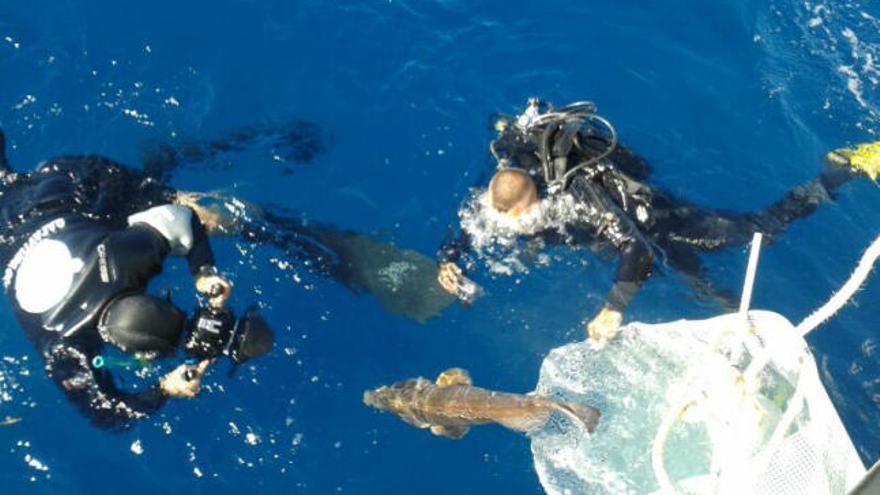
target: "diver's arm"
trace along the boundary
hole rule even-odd
[[[631,238],[620,247],[618,265],[614,284],[607,298],[606,307],[612,310],[622,313],[643,282],[650,276],[654,261],[651,248],[641,236]]]
[[[200,293],[208,296],[209,305],[215,308],[223,307],[231,292],[231,283],[222,275],[218,272],[214,264],[214,258],[205,228],[199,216],[193,212],[191,216],[191,229],[194,241],[193,246],[186,255],[191,272],[194,276],[196,289]],[[186,209],[192,212],[191,208]]]
[[[462,257],[470,253],[472,244],[470,235],[462,229],[457,229],[453,226],[449,226],[446,239],[439,249],[437,255],[440,263],[452,263],[457,264]]]
[[[618,247],[620,258],[614,284],[606,299],[606,303],[597,315],[587,325],[587,332],[590,338],[597,341],[607,341],[614,337],[622,323],[624,311],[638,290],[642,282],[647,279],[650,275],[653,264],[653,255],[650,247],[640,234],[630,238]]]
[[[587,331],[591,338],[602,341],[608,340],[616,334],[622,321],[622,314],[643,281],[650,275],[653,264],[653,254],[650,246],[632,219],[617,206],[602,186],[583,177],[572,180],[569,191],[578,202],[586,206],[585,213],[578,221],[582,226],[594,231],[596,236],[614,246],[619,251],[619,261],[614,284],[603,308],[596,317],[587,324]]]
[[[176,204],[168,204],[155,207],[138,213],[129,217],[128,221],[131,226],[143,225],[153,229],[167,242],[170,254],[186,256],[190,271],[194,278],[197,290],[210,297],[209,303],[217,308],[223,305],[231,292],[231,285],[223,276],[218,273],[214,265],[214,258],[206,231],[201,221],[191,208]]]
[[[448,241],[443,245],[438,253],[439,260],[437,281],[442,288],[456,297],[465,305],[469,305],[483,295],[483,289],[467,277],[464,271],[458,262],[464,254],[470,252],[471,241],[470,236],[461,230],[457,236]]]
[[[190,208],[185,208],[191,212],[190,225],[190,230],[192,233],[193,242],[192,246],[186,254],[187,261],[190,269],[191,274],[195,275],[206,267],[213,267],[215,263],[213,253],[205,228],[198,215],[194,214]]]
[[[166,204],[136,213],[127,219],[130,226],[144,225],[151,228],[161,235],[168,244],[170,255],[186,256],[191,274],[196,275],[205,267],[214,267],[214,259],[207,235],[201,222],[191,209],[185,206],[174,204]]]
[[[451,225],[448,227],[446,239],[437,252],[438,264],[438,275],[437,280],[441,287],[451,294],[457,295],[459,285],[466,275],[458,264],[460,259],[470,251],[471,241],[470,236],[463,230]]]
[[[168,398],[157,382],[140,392],[131,394],[120,391],[115,385],[109,371],[104,369],[95,369],[92,365],[92,359],[87,353],[62,341],[53,344],[45,354],[46,360],[46,369],[52,379],[65,393],[70,400],[99,427],[108,428],[125,428],[133,420],[145,418],[160,408]]]

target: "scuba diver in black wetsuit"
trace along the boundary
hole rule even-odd
[[[100,156],[77,156],[54,158],[40,164],[33,172],[15,173],[5,157],[5,138],[0,131],[0,255],[5,266],[3,284],[19,324],[44,357],[46,371],[74,403],[100,427],[125,427],[130,420],[146,417],[170,397],[187,398],[197,395],[203,374],[214,359],[225,354],[237,363],[266,352],[272,344],[272,332],[253,310],[237,321],[225,306],[232,285],[217,271],[203,222],[191,208],[177,203],[178,193],[147,174],[123,166]],[[102,351],[107,343],[143,359],[173,354],[183,338],[187,360],[150,387],[132,394],[118,388],[108,367],[102,365]],[[207,297],[207,306],[196,311],[187,330],[185,315],[166,298],[145,294],[147,282],[161,271],[165,257],[171,255],[186,256],[197,292]]]
[[[224,306],[231,285],[213,267],[213,256],[206,235],[229,235],[249,244],[270,246],[283,252],[282,261],[272,264],[293,270],[294,261],[321,275],[331,277],[354,291],[370,291],[390,311],[420,321],[435,315],[455,300],[435,282],[436,263],[420,254],[350,231],[308,220],[296,212],[251,203],[221,194],[177,191],[167,183],[180,165],[199,164],[223,154],[266,144],[283,162],[306,163],[324,147],[317,126],[298,120],[286,125],[247,127],[216,140],[153,144],[143,152],[144,171],[128,168],[101,156],[59,157],[40,164],[33,173],[15,173],[6,159],[4,134],[0,134],[0,253],[6,267],[4,285],[19,322],[46,360],[48,374],[97,425],[122,426],[159,408],[170,397],[194,397],[209,363],[219,355],[228,355],[236,364],[266,352],[273,341],[271,331],[256,311],[250,310],[237,321]],[[188,361],[143,392],[128,394],[118,388],[102,351],[108,344],[143,358],[173,353],[182,338]],[[183,314],[167,300],[142,293],[150,278],[159,273],[167,255],[186,255],[198,292],[208,296],[208,306],[197,311],[185,327]]]
[[[699,290],[711,290],[705,281],[697,253],[748,243],[755,231],[772,237],[784,231],[793,220],[809,215],[823,202],[830,200],[836,189],[860,172],[876,179],[880,166],[880,142],[834,151],[828,154],[829,167],[813,180],[794,188],[776,203],[759,212],[741,213],[692,205],[661,189],[645,184],[650,172],[646,162],[619,145],[616,133],[610,122],[598,115],[593,103],[581,102],[555,109],[550,105],[531,98],[524,113],[516,117],[503,117],[495,124],[500,136],[489,145],[497,164],[497,171],[478,203],[488,206],[487,214],[498,216],[513,234],[530,236],[548,243],[581,246],[596,242],[614,247],[620,258],[614,284],[602,309],[587,325],[588,336],[601,342],[613,338],[621,325],[623,312],[643,281],[649,277],[658,251]],[[458,263],[464,254],[472,250],[472,233],[462,229],[458,235],[449,239],[439,251],[440,265],[438,283],[465,302],[472,301],[480,288],[467,278]],[[569,211],[560,216],[558,208],[541,208],[554,200]]]

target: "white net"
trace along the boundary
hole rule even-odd
[[[546,492],[553,494],[610,493],[767,494],[844,494],[866,472],[818,377],[815,363],[805,341],[785,318],[772,312],[752,311],[748,318],[735,314],[697,321],[682,321],[653,325],[633,323],[603,349],[594,349],[587,341],[554,349],[542,364],[537,393],[594,405],[604,412],[596,433],[588,437],[562,423],[552,423],[531,436],[535,466]]]

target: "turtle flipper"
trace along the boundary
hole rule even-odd
[[[459,439],[463,437],[469,430],[469,428],[465,426],[456,426],[434,425],[430,429],[433,434],[437,436],[441,436],[446,437],[452,439]]]
[[[442,387],[457,385],[471,385],[472,383],[470,376],[466,370],[459,368],[450,368],[440,374],[437,378],[435,382],[437,386]]]

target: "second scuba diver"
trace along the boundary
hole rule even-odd
[[[479,222],[463,222],[458,234],[450,237],[441,248],[438,280],[442,287],[468,304],[479,294],[479,287],[467,278],[462,268],[464,257],[485,243],[487,229],[491,243],[504,243],[522,235],[543,244],[612,247],[620,257],[613,286],[598,314],[586,324],[589,337],[600,342],[613,338],[622,323],[624,311],[638,288],[651,274],[657,252],[663,252],[669,264],[685,275],[687,280],[696,290],[713,292],[704,275],[697,252],[747,244],[755,231],[772,237],[783,232],[792,221],[808,216],[821,204],[830,200],[840,186],[861,173],[876,179],[880,163],[880,142],[832,151],[826,156],[829,166],[814,179],[789,191],[783,198],[761,211],[742,213],[694,205],[645,182],[651,172],[646,162],[619,144],[616,132],[609,121],[597,114],[593,103],[581,102],[554,109],[551,105],[531,98],[525,111],[517,117],[502,117],[495,126],[500,135],[489,145],[496,162],[496,171],[486,189],[478,192],[465,206],[482,218]]]

